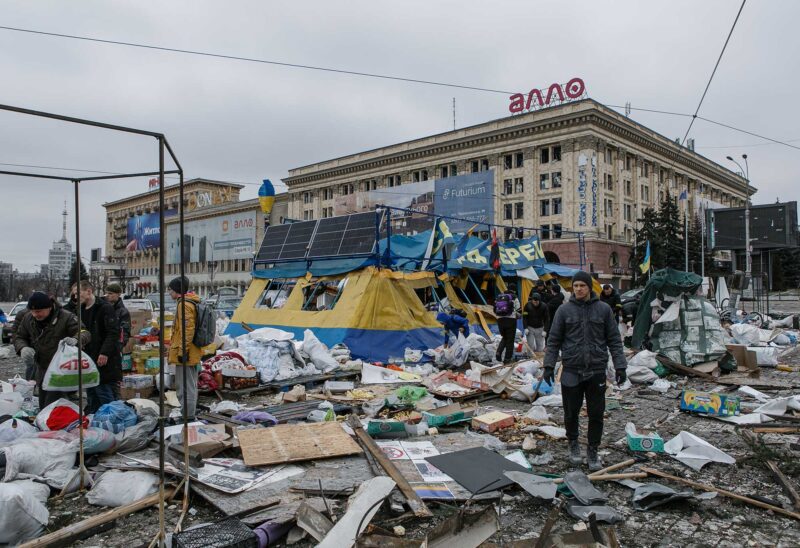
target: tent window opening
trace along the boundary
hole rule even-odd
[[[307,311],[314,311],[333,310],[338,301],[343,289],[346,285],[347,279],[343,279],[336,281],[320,281],[311,284],[303,289],[304,301],[302,310]]]
[[[263,309],[278,309],[283,308],[291,292],[295,285],[294,279],[276,279],[269,282],[256,304],[256,308]]]

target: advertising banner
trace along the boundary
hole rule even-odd
[[[465,232],[476,223],[494,223],[494,170],[488,170],[480,172],[439,179],[435,181],[435,188],[434,211],[438,215],[468,219],[468,221],[461,221],[447,220],[451,232]]]
[[[415,183],[407,183],[397,187],[380,189],[341,196],[336,197],[334,201],[334,216],[371,211],[374,211],[376,205],[384,205],[394,207],[410,209],[424,213],[433,213],[434,193],[435,188],[434,179]]]
[[[517,270],[526,268],[536,265],[542,265],[546,262],[539,238],[535,236],[526,239],[514,240],[499,244],[499,255],[502,270]],[[490,263],[491,245],[491,240],[486,240],[476,247],[463,253],[456,252],[454,261],[464,268],[476,270],[493,270]],[[457,249],[462,246],[458,244]]]
[[[126,251],[133,251],[158,248],[160,239],[159,212],[154,212],[135,216],[128,219],[127,230],[127,234]],[[171,217],[177,215],[177,209],[164,210],[165,217]]]
[[[184,235],[189,262],[201,262],[252,258],[256,243],[257,212],[251,211],[185,222]],[[167,259],[167,264],[178,264],[180,260],[180,232],[178,224],[170,224],[167,229],[167,244],[168,248]]]

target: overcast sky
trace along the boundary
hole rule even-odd
[[[581,76],[591,97],[603,103],[690,113],[695,109],[740,4],[739,0],[518,2],[424,1],[213,2],[200,0],[158,2],[122,1],[0,1],[0,25],[286,62],[525,92]],[[0,103],[160,131],[167,135],[189,177],[203,177],[248,183],[242,197],[253,198],[263,177],[277,183],[293,167],[452,129],[452,98],[456,98],[459,128],[508,115],[506,95],[367,78],[89,42],[0,30]],[[702,116],[800,146],[797,95],[800,3],[794,0],[751,1],[746,6],[700,112]],[[156,141],[0,112],[0,163],[118,172],[157,169]],[[11,261],[20,271],[31,271],[47,261],[47,250],[61,232],[61,211],[65,199],[73,223],[72,188],[70,184],[0,176],[0,261]],[[756,204],[799,199],[800,151],[697,120],[691,132],[699,153],[726,165],[725,156],[749,155],[751,180],[759,189]],[[100,204],[146,190],[147,179],[83,185],[81,215],[82,255],[104,244],[104,211]],[[689,119],[634,111],[632,118],[669,137],[683,137]]]

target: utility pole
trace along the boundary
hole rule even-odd
[[[743,154],[742,157],[744,159],[746,168],[744,170],[741,165],[730,156],[726,158],[737,165],[745,177],[746,183],[745,210],[745,248],[746,262],[745,279],[751,281],[752,267],[752,249],[750,237],[750,210],[749,187],[749,165],[747,161],[747,154]]]
[[[705,210],[701,201],[701,209],[700,207],[701,215],[701,250],[700,261],[701,277],[704,278],[705,276],[705,270],[704,266],[705,256]]]

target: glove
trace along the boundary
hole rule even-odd
[[[542,380],[547,383],[551,385],[554,384],[554,368],[550,367],[546,367],[544,370]]]
[[[20,355],[23,361],[28,362],[33,362],[35,358],[35,350],[31,347],[26,347],[21,350]]]
[[[621,385],[626,381],[627,377],[626,370],[624,369],[617,369],[615,370],[616,374],[616,382],[618,386]]]
[[[63,339],[63,340],[67,346],[77,346],[78,342],[79,341],[75,338],[71,337],[67,337]]]

